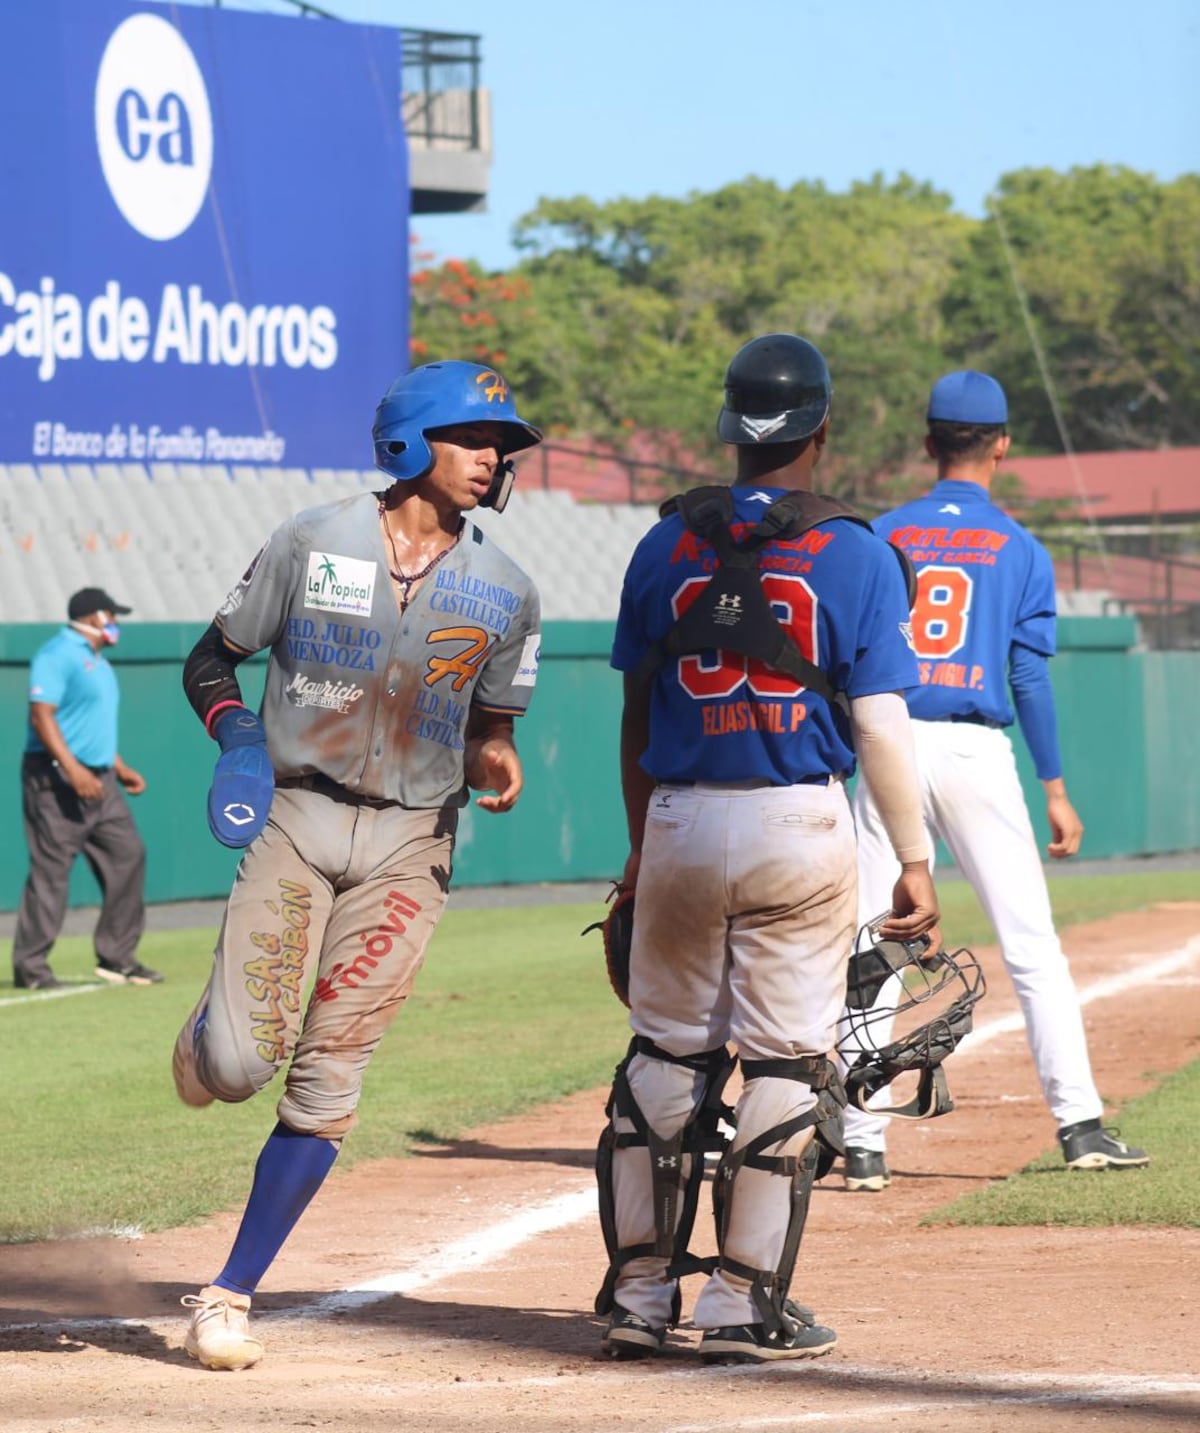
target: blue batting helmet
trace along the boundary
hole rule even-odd
[[[542,432],[518,416],[508,383],[493,369],[463,361],[441,361],[420,366],[393,383],[376,409],[373,434],[376,467],[394,479],[413,480],[428,472],[434,457],[426,439],[430,430],[479,422],[501,423],[505,430],[502,457],[541,442]]]

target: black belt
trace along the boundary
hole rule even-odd
[[[953,723],[962,723],[975,724],[990,728],[1001,728],[1003,724],[995,720],[978,713],[953,714],[943,719]]]
[[[834,778],[830,772],[793,777],[789,782],[774,783],[767,778],[760,779],[763,787],[772,786],[781,787],[798,784],[827,786]],[[734,785],[743,784],[736,780],[725,782],[705,778],[688,779],[663,778],[661,785],[688,787],[698,785]],[[744,782],[753,782],[757,778],[747,778]]]
[[[24,759],[33,764],[38,764],[59,770],[59,762],[47,752],[24,752]],[[87,770],[98,776],[102,776],[113,770],[112,765],[92,765],[85,763],[81,763]]]
[[[277,778],[275,784],[277,788],[292,789],[302,789],[316,792],[344,802],[375,807],[388,807],[401,804],[390,799],[375,797],[352,791],[331,779],[323,773],[311,773],[306,775]]]

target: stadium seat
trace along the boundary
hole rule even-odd
[[[374,468],[305,469],[193,463],[76,463],[0,466],[0,606],[10,622],[60,621],[70,593],[83,585],[103,585],[135,609],[130,621],[207,621],[268,536],[283,520],[307,507],[382,488],[386,482]],[[658,517],[654,505],[579,503],[569,492],[518,486],[504,514],[482,509],[471,517],[538,585],[547,620],[612,620],[616,615],[624,569],[637,542]]]

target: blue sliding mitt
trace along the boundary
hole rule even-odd
[[[266,824],[274,791],[274,775],[267,749],[265,728],[257,714],[245,707],[235,707],[221,715],[212,731],[221,748],[207,802],[208,825],[220,844],[236,849],[247,847],[261,832]]]

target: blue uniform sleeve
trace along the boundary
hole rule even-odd
[[[69,676],[68,664],[62,660],[61,648],[53,649],[48,645],[38,650],[32,659],[29,676],[29,702],[43,703],[56,707],[60,705],[65,695]]]
[[[653,541],[661,532],[661,522],[640,541],[631,558],[624,579],[610,663],[613,668],[627,673],[637,668],[650,645],[651,640],[645,618],[651,607],[648,596],[658,561],[650,552]]]
[[[648,645],[632,593],[631,578],[632,567],[626,575],[622,591],[610,662],[611,666],[620,671],[631,671],[637,667]]]
[[[852,670],[842,678],[841,685],[850,698],[906,689],[919,685],[919,675],[915,655],[912,649],[911,618],[906,587],[900,563],[882,540],[870,543],[864,555],[864,574],[856,652]]]
[[[1050,556],[1042,544],[1031,538],[1032,558],[1024,589],[1020,597],[1012,641],[1046,657],[1054,656],[1056,649],[1056,607],[1054,570]]]
[[[1049,674],[1047,657],[1025,646],[1014,644],[1010,652],[1009,676],[1017,718],[1032,758],[1038,778],[1044,781],[1056,779],[1063,773],[1057,734],[1055,701]]]

